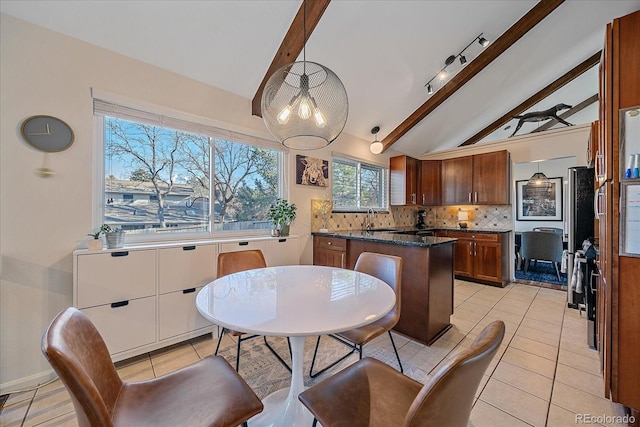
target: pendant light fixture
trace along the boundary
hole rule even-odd
[[[286,65],[275,72],[268,80],[263,91],[261,102],[261,110],[265,125],[274,138],[287,147],[298,150],[318,149],[327,146],[337,138],[344,128],[348,114],[348,100],[345,88],[335,73],[320,64],[306,61],[306,0],[303,3],[304,12],[303,19],[303,60]]]
[[[540,172],[540,167],[539,169],[540,162],[537,162],[538,171],[531,176],[528,181],[527,185],[534,188],[544,190],[551,190],[552,184],[545,174]]]
[[[380,129],[379,126],[375,126],[375,127],[371,129],[371,133],[375,135],[375,139],[374,140],[370,145],[370,150],[372,154],[380,154],[383,150],[384,147],[382,143],[378,140],[377,135]]]

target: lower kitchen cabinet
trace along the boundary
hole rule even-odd
[[[508,281],[508,238],[502,233],[479,233],[459,231],[447,231],[447,236],[458,239],[454,248],[454,273],[458,276],[466,279],[504,286]]]
[[[321,236],[313,236],[313,264],[315,265],[335,267],[346,268],[346,259],[347,241],[346,239]]]

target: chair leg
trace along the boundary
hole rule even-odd
[[[362,355],[362,346],[358,347],[357,345],[354,345],[335,336],[329,335],[332,338],[340,342],[351,349],[351,351],[329,365],[317,372],[313,374],[313,370],[315,363],[316,358],[321,336],[318,336],[310,369],[309,374],[311,378],[314,378],[336,365],[345,359],[350,356],[357,350],[359,350],[361,359]]]
[[[223,327],[220,334],[218,338],[218,342],[216,347],[215,354],[216,355],[218,354],[219,348],[223,337],[226,330],[227,329]]]
[[[239,367],[241,348],[241,344],[242,340],[240,336],[238,336],[237,348],[236,361],[236,371],[239,372]]]
[[[316,418],[314,416],[313,424],[312,422],[312,427],[316,427],[317,426],[317,422],[318,422]]]
[[[559,281],[561,280],[560,276],[560,272],[558,267],[558,263],[557,262],[553,262],[555,269],[558,281]]]
[[[403,367],[401,363],[400,359],[395,343],[391,333],[391,330],[388,331],[388,332],[393,348],[399,364],[400,372],[403,373]]]
[[[267,340],[266,335],[262,338],[264,339],[264,343],[266,346],[278,360],[289,372],[291,372],[291,368],[287,363],[276,351],[269,343]],[[291,355],[291,349],[290,340],[291,339],[287,338],[290,357]]]

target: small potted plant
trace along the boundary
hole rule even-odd
[[[273,222],[273,228],[271,234],[274,236],[289,236],[290,224],[295,220],[297,207],[292,203],[290,204],[286,199],[278,198],[275,203],[271,205],[268,214],[268,218]]]
[[[108,225],[104,224],[95,232],[87,234],[93,238],[88,241],[88,250],[103,250],[103,240],[101,239],[101,235],[106,233],[110,229]]]

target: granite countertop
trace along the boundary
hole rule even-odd
[[[317,232],[313,232],[312,235],[342,238],[356,240],[362,240],[408,246],[429,247],[453,243],[458,240],[455,238],[405,234],[404,233],[418,231],[455,231],[473,233],[508,233],[513,230],[501,229],[471,229],[449,228],[442,227],[438,228],[432,228],[418,229],[414,227],[399,227],[391,229],[384,229],[367,231],[361,230],[354,230],[332,231],[324,233]]]

